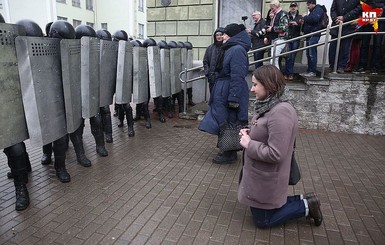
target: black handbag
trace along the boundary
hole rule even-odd
[[[292,153],[291,164],[289,180],[289,185],[296,185],[299,181],[301,179],[301,175],[299,167],[297,162],[295,158],[294,149]]]
[[[243,148],[240,144],[240,138],[241,136],[239,134],[240,130],[244,127],[242,124],[238,123],[231,123],[227,122],[220,127],[218,139],[218,146],[221,151],[238,151],[243,149]]]

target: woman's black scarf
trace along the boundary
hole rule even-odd
[[[254,106],[255,104],[255,111],[257,115],[257,118],[261,117],[265,113],[275,106],[276,105],[281,102],[289,102],[288,89],[285,89],[283,94],[280,96],[277,95],[277,94],[273,96],[270,96],[264,100],[256,100]]]

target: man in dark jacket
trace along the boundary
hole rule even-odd
[[[306,14],[303,14],[301,23],[303,23],[303,30],[304,34],[307,34],[321,30],[321,22],[323,15],[325,11],[320,5],[316,4],[316,0],[307,0],[307,7],[310,13]],[[314,47],[306,49],[306,52],[308,63],[307,73],[300,74],[306,77],[316,77],[317,55],[317,47]],[[320,33],[318,33],[306,38],[306,46],[314,45],[318,43],[320,38]]]
[[[333,0],[332,5],[330,11],[332,22],[332,26],[338,25],[341,23],[350,21],[358,18],[362,11],[360,4],[360,0],[352,0],[348,1],[342,0]],[[349,37],[341,39],[340,48],[338,57],[337,68],[337,73],[344,73],[344,69],[347,65],[349,58],[350,49],[353,37]],[[329,51],[329,64],[331,69],[334,69],[335,61],[337,41],[330,42]],[[345,25],[342,30],[342,36],[344,36],[352,33],[356,30],[354,25]],[[330,34],[332,39],[337,38],[338,34],[338,28],[330,30]]]
[[[381,68],[382,54],[382,48],[383,34],[375,34],[373,35],[362,35],[362,39],[360,51],[360,58],[358,68],[356,71],[358,73],[365,73],[367,68],[369,67],[369,49],[372,36],[373,38],[373,45],[371,51],[371,60],[370,65],[371,69],[370,73],[373,75],[378,74],[378,70]],[[385,17],[385,0],[363,0],[367,4],[372,8],[380,8],[384,9],[382,15],[376,17]],[[360,31],[365,32],[373,32],[374,30],[372,24],[368,24],[360,28]],[[384,20],[378,20],[378,32],[385,32],[385,24]]]
[[[253,50],[261,48],[265,46],[266,45],[264,42],[264,37],[266,33],[266,28],[265,30],[266,25],[266,21],[261,17],[261,12],[259,11],[254,11],[256,12],[252,13],[252,17],[255,23],[253,29],[246,29],[251,39],[252,47]],[[254,61],[258,60],[263,59],[265,51],[266,50],[259,50],[261,51],[256,51],[253,53],[254,57]],[[255,68],[257,68],[263,65],[263,62],[259,62],[255,63]]]
[[[298,5],[295,1],[290,4],[290,8],[288,14],[289,21],[288,32],[288,39],[290,39],[295,38],[300,36],[301,28],[301,24],[300,24],[302,17],[299,13],[298,10]],[[293,80],[294,66],[296,56],[296,52],[287,55],[285,67],[286,71],[285,79],[289,80]],[[298,39],[287,43],[287,51],[297,50],[299,48],[300,44],[300,40]]]
[[[206,50],[203,61],[204,70],[205,76],[206,76],[208,80],[210,93],[211,93],[213,87],[214,87],[216,75],[215,68],[219,52],[220,49],[223,43],[223,38],[224,28],[220,27],[215,30],[215,31],[213,35],[214,41],[214,43],[209,46]]]

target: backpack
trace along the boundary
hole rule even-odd
[[[327,27],[329,24],[329,18],[327,14],[327,10],[325,6],[323,5],[320,7],[322,8],[324,12],[322,16],[320,25],[321,29],[323,29],[327,28]]]

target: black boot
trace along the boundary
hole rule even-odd
[[[126,115],[127,125],[127,132],[129,137],[131,137],[135,136],[134,126],[134,122],[132,109],[130,105],[128,104],[124,106],[125,111]]]
[[[159,121],[162,123],[165,123],[166,121],[165,117],[164,119],[163,111],[159,111],[158,113],[159,117]]]
[[[69,173],[67,171],[65,167],[65,156],[55,156],[55,158],[54,167],[56,171],[56,175],[61,182],[64,183],[70,182],[71,178]]]
[[[197,105],[193,102],[192,97],[192,88],[187,88],[188,101],[188,105],[193,106]]]
[[[220,164],[227,164],[235,162],[237,159],[237,151],[225,151],[221,154],[218,154],[212,161],[213,163]]]
[[[86,167],[90,167],[91,165],[91,161],[85,156],[85,152],[84,150],[82,136],[83,130],[83,126],[81,125],[76,131],[70,134],[70,138],[72,143],[73,144],[77,159],[77,162],[82,166]]]
[[[52,163],[52,158],[51,160],[52,152],[52,143],[50,143],[48,144],[43,146],[43,155],[41,160],[41,164],[44,165],[48,165]]]
[[[136,104],[135,110],[136,110],[135,116],[133,120],[136,121],[140,120],[142,115],[142,113],[143,107],[142,109],[143,103],[139,103],[141,104]]]
[[[24,210],[28,207],[30,203],[29,194],[26,185],[28,181],[28,177],[26,172],[24,171],[22,172],[14,173],[15,178],[14,179],[15,191],[16,197],[15,210],[19,211]]]
[[[113,141],[112,132],[111,113],[108,105],[100,108],[102,120],[103,130],[105,134],[105,139],[107,143],[112,143]]]
[[[124,104],[119,104],[118,107],[118,116],[119,122],[118,127],[123,127],[124,123],[124,114],[125,116]]]
[[[144,117],[146,122],[145,123],[145,127],[148,129],[152,127],[151,123],[150,116],[148,108],[148,104],[146,103],[144,103],[143,106]]]
[[[168,114],[168,118],[173,118],[174,112],[174,107],[172,102],[172,98],[171,97],[167,97],[166,100],[166,108],[168,109],[166,109],[168,113],[166,114]]]
[[[162,96],[160,96],[155,98],[154,99],[154,103],[156,103],[157,107],[158,117],[159,115],[159,121],[162,123],[166,122],[166,121],[163,114],[163,109],[164,105]]]
[[[100,115],[97,115],[91,118],[90,119],[91,128],[91,132],[93,135],[95,140],[96,146],[96,151],[99,156],[104,157],[108,156],[108,152],[105,148],[104,134],[103,133],[101,129],[101,122]]]
[[[178,108],[179,113],[182,113],[184,110],[184,94],[183,92],[184,91],[180,92],[177,94]]]

